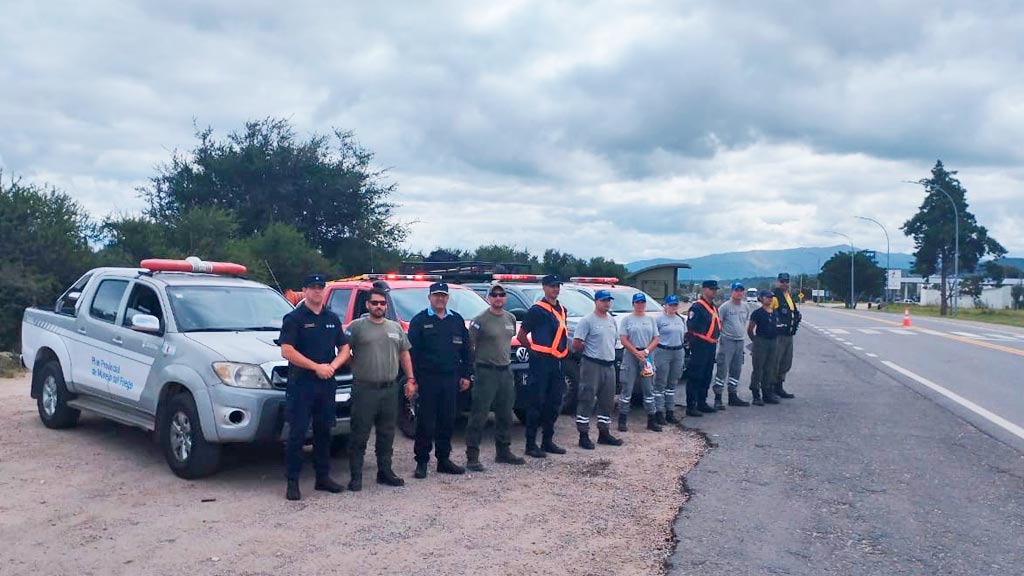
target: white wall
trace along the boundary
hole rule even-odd
[[[982,293],[980,299],[984,306],[991,309],[1007,309],[1012,307],[1011,286],[1005,285],[999,288],[991,287],[983,287]],[[941,294],[939,290],[925,287],[921,287],[921,304],[925,305],[940,306]],[[974,308],[974,302],[972,297],[961,295],[958,304],[959,308]],[[952,299],[949,304],[952,305]]]

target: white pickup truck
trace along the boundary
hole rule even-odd
[[[75,427],[82,409],[121,423],[154,432],[172,472],[183,478],[197,478],[214,473],[218,468],[223,444],[281,440],[286,437],[285,403],[288,363],[282,359],[277,341],[283,316],[293,308],[283,296],[265,285],[239,277],[204,273],[152,271],[140,268],[98,268],[87,273],[61,295],[53,309],[27,308],[22,325],[22,362],[32,370],[31,396],[36,399],[40,419],[49,428]],[[334,452],[344,445],[339,435],[349,433],[351,374],[346,370],[337,374],[336,413]]]

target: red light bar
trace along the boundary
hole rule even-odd
[[[570,282],[581,283],[606,284],[619,284],[619,278],[609,277],[571,277]]]
[[[412,275],[406,274],[386,273],[388,274],[363,274],[360,278],[364,280],[411,280],[424,281],[428,280],[433,281],[438,281],[442,279],[442,275],[434,275],[416,274]]]
[[[525,282],[534,281],[538,281],[542,279],[543,275],[527,274],[495,274],[491,277],[496,281],[527,281]]]

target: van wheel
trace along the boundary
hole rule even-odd
[[[39,373],[39,377],[42,381],[37,399],[37,408],[41,420],[46,427],[53,429],[64,429],[76,426],[80,416],[80,411],[66,405],[69,397],[61,367],[58,361],[52,360],[43,365]]]
[[[206,441],[194,400],[188,392],[181,392],[171,398],[160,420],[160,443],[169,466],[176,475],[185,479],[195,479],[213,474],[220,467],[221,445]]]

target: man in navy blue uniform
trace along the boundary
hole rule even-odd
[[[437,473],[463,474],[466,470],[450,460],[451,438],[456,416],[458,392],[469,388],[473,373],[469,335],[464,319],[457,313],[447,309],[449,290],[447,283],[437,282],[430,285],[428,297],[430,306],[414,316],[410,322],[408,332],[413,368],[418,380],[417,424],[414,445],[415,460],[417,464],[414,476],[420,480],[426,477],[432,447],[437,461]]]
[[[302,465],[302,449],[311,418],[313,433],[313,464],[316,476],[315,489],[335,493],[341,492],[343,488],[329,476],[329,454],[332,428],[336,420],[335,385],[334,374],[349,358],[350,352],[347,338],[344,333],[341,319],[334,313],[324,307],[324,289],[326,281],[324,275],[314,274],[304,279],[304,301],[283,318],[279,341],[283,357],[289,361],[288,381],[286,396],[286,419],[289,425],[286,453],[287,500],[297,500],[301,498],[298,482]]]
[[[717,343],[721,333],[721,322],[713,300],[718,290],[718,283],[714,280],[707,280],[702,283],[702,296],[689,307],[686,336],[691,345],[691,354],[687,370],[686,400],[687,404],[686,416],[699,417],[706,413],[713,413],[717,410],[707,404],[707,397],[712,379]]]
[[[568,354],[568,336],[566,322],[566,310],[558,301],[561,283],[558,275],[547,275],[542,278],[544,298],[536,302],[529,310],[521,326],[517,336],[519,343],[525,346],[528,342],[531,350],[527,385],[528,397],[526,428],[526,454],[535,458],[545,458],[547,453],[565,454],[566,450],[555,444],[553,440],[555,422],[560,412],[565,388],[565,383],[561,362]],[[538,427],[543,429],[541,446],[536,445],[536,437]]]

